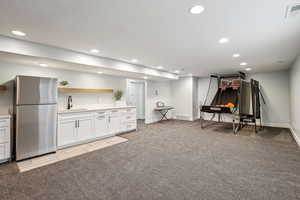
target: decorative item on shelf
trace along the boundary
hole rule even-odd
[[[123,95],[123,91],[121,90],[117,90],[114,94],[115,102],[116,106],[120,106],[124,104],[121,100],[121,99]]]
[[[69,82],[67,81],[60,81],[59,84],[61,87],[67,87],[69,84]]]

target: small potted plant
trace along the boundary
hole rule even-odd
[[[69,84],[69,82],[67,81],[60,81],[59,84],[61,87],[67,87]]]
[[[122,103],[121,99],[123,95],[123,91],[121,90],[117,90],[114,94],[115,102],[116,106],[121,106],[122,104]]]

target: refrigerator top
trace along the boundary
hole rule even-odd
[[[50,104],[56,104],[57,102],[57,78],[38,77],[28,76],[17,76],[16,79],[16,105],[29,105]]]
[[[58,80],[58,78],[56,77],[47,77],[35,76],[21,75],[16,75],[16,78],[21,77],[33,78],[37,78],[42,79],[40,78],[50,79],[54,79]]]

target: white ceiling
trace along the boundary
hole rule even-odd
[[[0,34],[12,37],[11,30],[21,30],[27,34],[23,39],[64,48],[87,53],[91,49],[99,49],[102,56],[120,59],[138,59],[140,64],[148,66],[164,66],[169,70],[184,69],[184,73],[190,73],[204,77],[210,73],[244,70],[238,63],[247,62],[252,67],[254,72],[278,70],[288,68],[290,64],[300,52],[300,16],[288,19],[284,19],[286,6],[298,0],[197,0],[150,0],[90,0],[86,1],[58,0],[45,1],[27,0],[0,0]],[[201,15],[192,15],[188,12],[191,6],[197,4],[203,5],[206,9]],[[230,37],[230,43],[219,45],[218,40],[222,37]],[[232,59],[233,52],[241,54],[240,58]]]

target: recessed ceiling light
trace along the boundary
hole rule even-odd
[[[245,62],[243,62],[239,64],[242,66],[245,66],[249,64]]]
[[[235,58],[240,57],[240,54],[236,54],[238,53],[232,55],[234,56],[231,56]]]
[[[18,30],[14,30],[10,32],[13,34],[19,36],[26,36],[26,33],[23,32]]]
[[[251,69],[253,68],[247,68],[244,70],[249,71],[253,70]]]
[[[229,38],[221,38],[219,41],[220,44],[228,43],[229,42]]]
[[[42,63],[38,64],[42,67],[48,67],[48,64]]]
[[[95,54],[99,53],[99,50],[97,49],[91,49],[90,52],[93,53],[97,53]]]
[[[190,13],[193,14],[199,14],[203,12],[204,11],[204,7],[200,5],[196,5],[194,6],[190,9]]]
[[[104,73],[100,71],[96,72],[99,74],[103,74]]]
[[[165,67],[162,66],[158,66],[155,68],[159,69],[163,69]]]
[[[145,79],[145,80],[149,78],[146,76],[144,76],[143,79]]]
[[[131,62],[133,63],[137,63],[139,61],[136,59],[132,59]]]

